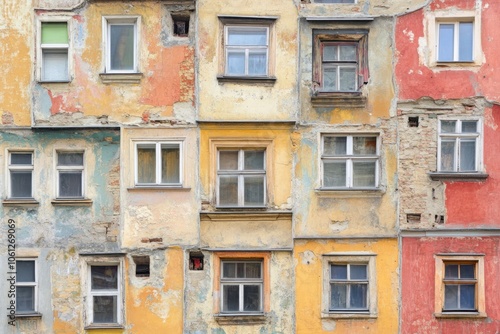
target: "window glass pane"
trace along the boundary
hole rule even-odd
[[[68,53],[67,49],[63,50],[46,49],[42,51],[42,81],[65,81],[69,79],[68,70]]]
[[[445,296],[444,309],[458,309],[458,285],[445,285]]]
[[[328,91],[336,91],[338,90],[337,85],[337,67],[335,66],[333,67],[324,67],[323,70],[323,79],[322,86],[323,90]]]
[[[35,282],[35,261],[16,261],[16,282]]]
[[[460,285],[460,309],[467,309],[471,310],[475,309],[475,285],[471,284],[469,285]]]
[[[41,26],[42,33],[41,44],[68,44],[68,31],[66,22],[43,22]]]
[[[339,60],[344,61],[356,61],[357,59],[357,46],[355,45],[341,45],[340,47],[339,45],[340,51],[340,55]]]
[[[353,137],[353,154],[356,155],[375,155],[377,152],[377,138],[375,137]]]
[[[238,176],[219,176],[219,205],[231,205],[238,206]]]
[[[338,59],[338,46],[336,45],[323,45],[323,61],[337,61]]]
[[[456,131],[456,121],[441,121],[441,132],[444,133],[455,133]]]
[[[179,145],[175,144],[161,144],[162,174],[162,183],[180,183],[180,152]]]
[[[344,284],[331,284],[331,309],[343,309],[347,308],[347,286]]]
[[[323,152],[326,155],[346,155],[347,151],[347,137],[324,137],[324,141]]]
[[[34,294],[35,288],[32,286],[17,286],[16,289],[16,312],[31,312],[35,310],[34,305],[34,299],[35,301]]]
[[[347,265],[340,265],[332,264],[331,267],[331,279],[342,280],[346,280],[347,278]]]
[[[243,310],[246,311],[260,311],[261,308],[260,303],[261,292],[260,291],[261,286],[259,285],[244,285],[243,290],[244,295],[243,298]]]
[[[259,205],[264,205],[264,176],[244,176],[244,206]]]
[[[236,75],[244,75],[245,73],[245,56],[244,52],[240,51],[230,51],[228,52],[227,61],[227,74]]]
[[[476,133],[477,131],[477,121],[463,121],[461,122],[462,128],[462,133]]]
[[[58,166],[83,166],[83,153],[58,153]]]
[[[448,279],[458,278],[459,269],[459,265],[453,264],[449,264],[445,265],[445,278]]]
[[[223,290],[223,300],[222,311],[224,312],[239,311],[239,285],[230,285],[224,284],[222,288]]]
[[[455,145],[455,141],[448,141],[442,140],[441,145],[441,166],[440,170],[443,171],[453,171],[454,169],[454,159]]]
[[[261,278],[261,263],[246,263],[246,278]]]
[[[11,165],[32,165],[32,153],[11,153]]]
[[[368,285],[366,284],[351,284],[350,287],[350,308],[363,309],[367,309],[367,289]]]
[[[245,263],[237,263],[236,266],[237,270],[236,272],[237,278],[245,278]]]
[[[247,170],[264,170],[264,152],[262,151],[244,151],[244,169]]]
[[[59,171],[59,197],[82,197],[82,171],[71,172]]]
[[[117,276],[118,270],[118,266],[91,266],[91,290],[100,290],[104,289],[109,290],[117,290],[118,286]]]
[[[93,321],[95,323],[117,323],[117,296],[93,296],[93,310],[94,314]]]
[[[11,171],[10,175],[11,179],[11,197],[20,198],[27,198],[32,197],[32,171]]]
[[[353,91],[357,90],[356,83],[356,75],[357,75],[355,67],[339,67],[339,71],[340,91]]]
[[[350,279],[353,280],[366,280],[367,278],[367,266],[365,265],[350,265]]]
[[[460,278],[463,279],[474,279],[475,277],[475,265],[472,264],[468,265],[462,264],[464,265],[460,265]]]
[[[247,28],[229,27],[228,30],[228,40],[227,45],[238,45],[261,46],[267,46],[267,29],[261,27]]]
[[[453,61],[454,47],[454,24],[439,24],[439,46],[438,61]]]
[[[155,144],[142,144],[137,146],[138,183],[156,183],[156,155]]]
[[[473,22],[463,22],[459,24],[459,54],[458,56],[460,61],[473,61]]]
[[[109,25],[110,43],[110,62],[111,70],[134,70],[134,24],[127,24],[125,25]]]
[[[346,161],[339,161],[337,162],[324,162],[323,166],[324,172],[324,187],[346,187]]]
[[[375,187],[376,162],[363,162],[353,161],[353,187]]]
[[[475,159],[476,151],[476,141],[473,139],[460,139],[460,171],[475,171],[476,169]]]
[[[264,50],[264,52],[260,51],[250,51],[249,53],[248,66],[248,74],[251,75],[266,75],[267,73],[267,54]]]
[[[219,170],[238,170],[238,151],[220,151],[219,154]]]
[[[235,278],[236,276],[236,263],[225,263],[227,262],[223,263],[223,278]]]

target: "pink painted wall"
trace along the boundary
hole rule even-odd
[[[403,238],[402,243],[402,309],[401,314],[402,318],[401,333],[421,333],[432,334],[436,333],[449,334],[481,334],[498,333],[500,329],[500,281],[497,276],[500,269],[500,237],[466,237],[462,238]],[[434,255],[438,253],[473,253],[485,253],[485,298],[487,319],[438,319],[434,317],[435,283],[435,262]]]

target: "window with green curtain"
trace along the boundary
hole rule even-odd
[[[42,44],[68,44],[68,35],[67,22],[42,22],[42,38],[41,40]]]

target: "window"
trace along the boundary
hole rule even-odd
[[[121,296],[121,273],[119,264],[91,264],[89,267],[89,287],[88,310],[89,317],[86,321],[90,324],[121,324],[121,317],[122,303]]]
[[[263,288],[262,261],[228,261],[222,261],[221,288],[221,313],[249,313],[262,312],[263,308],[262,298]]]
[[[35,313],[37,310],[37,286],[36,263],[35,259],[25,259],[21,260],[16,260],[16,313]]]
[[[105,18],[105,24],[106,60],[106,73],[134,73],[138,72],[137,58],[138,42],[138,24],[139,18],[121,17],[119,18]]]
[[[41,22],[41,40],[40,44],[41,52],[41,64],[40,77],[41,81],[54,82],[65,82],[69,81],[68,60],[69,41],[68,32],[68,22]]]
[[[233,150],[218,150],[217,179],[217,205],[221,207],[261,207],[265,205],[266,195],[266,160],[265,151],[257,149]]]
[[[136,144],[136,170],[135,185],[168,186],[182,186],[182,144],[179,142],[142,142]]]
[[[438,28],[438,42],[437,47],[438,61],[443,62],[471,62],[474,60],[473,49],[473,39],[474,31],[473,22],[442,22],[437,24]]]
[[[481,167],[480,154],[481,125],[479,120],[443,120],[439,121],[439,141],[438,170],[441,172],[479,172]]]
[[[379,161],[379,149],[378,136],[373,134],[347,135],[342,135],[323,135],[322,140],[322,188],[341,189],[362,189],[378,187]]]
[[[446,254],[436,256],[436,316],[446,316],[462,314],[485,316],[484,299],[484,256],[480,255],[463,255]]]
[[[14,199],[19,198],[33,198],[33,152],[9,152],[9,166],[10,188],[9,197]]]
[[[57,172],[57,198],[82,198],[84,195],[83,189],[84,175],[84,152],[57,152],[57,162],[56,166]]]
[[[376,288],[375,265],[375,254],[363,252],[356,252],[354,253],[341,253],[327,254],[323,256],[324,279],[323,282],[323,317],[331,317],[335,318],[350,317],[374,317],[377,315],[376,310]]]
[[[314,32],[314,41],[315,43],[313,73],[314,81],[317,85],[317,93],[334,93],[345,92],[350,93],[359,91],[363,84],[367,83],[369,78],[368,67],[367,32],[363,30],[357,31],[330,31],[318,30]]]

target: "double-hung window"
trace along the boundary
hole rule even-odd
[[[480,171],[481,166],[480,142],[481,144],[481,124],[479,120],[443,120],[439,121],[439,139],[438,170],[441,172],[476,172]]]
[[[182,186],[182,142],[140,142],[136,144],[136,180],[135,184],[139,186],[146,186],[150,185],[155,186]]]
[[[69,67],[68,62],[69,58],[68,53],[69,47],[68,22],[41,22],[41,42],[40,46],[41,50],[41,64],[40,77],[41,81],[56,82],[65,82],[69,81]]]
[[[89,269],[88,276],[89,282],[88,313],[89,315],[88,324],[121,324],[121,313],[122,303],[121,298],[121,279],[120,266],[117,264],[90,264]]]
[[[228,25],[225,28],[225,56],[226,60],[225,65],[225,75],[230,76],[268,76],[269,56],[269,26],[258,26]]]
[[[370,134],[348,135],[342,135],[323,135],[322,140],[322,153],[321,157],[322,167],[322,188],[340,189],[347,188],[355,189],[374,188],[378,187],[379,181],[379,136]]]
[[[37,284],[36,261],[33,259],[18,259],[16,262],[16,313],[35,313],[37,310],[37,290],[38,284]]]
[[[330,263],[330,311],[350,312],[363,311],[368,311],[368,304],[369,292],[368,288],[369,284],[368,271],[368,264],[358,263]]]
[[[59,151],[57,154],[57,162],[56,166],[57,172],[57,198],[84,198],[84,152],[65,152]]]
[[[106,43],[106,73],[134,73],[138,72],[138,24],[139,18],[135,17],[125,17],[123,18],[105,18],[104,36]]]
[[[10,187],[9,198],[33,198],[33,152],[9,152],[9,162],[8,169],[9,167]]]
[[[263,311],[263,274],[262,261],[223,260],[222,263],[222,272],[220,280],[221,292],[221,313],[258,313]]]
[[[217,205],[221,207],[264,207],[266,199],[266,158],[265,151],[257,149],[233,150],[218,150],[217,179]]]
[[[437,46],[438,62],[472,62],[474,59],[474,23],[470,21],[464,22],[441,22],[437,23],[438,31],[438,41]]]

